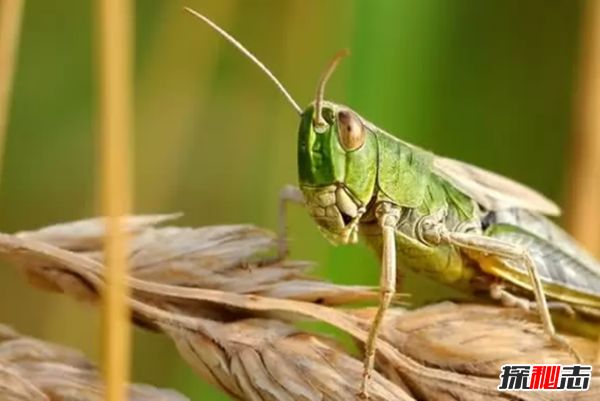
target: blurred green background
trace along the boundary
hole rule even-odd
[[[297,115],[267,78],[225,40],[181,8],[189,6],[207,15],[235,36],[271,68],[301,105],[311,102],[318,78],[330,57],[341,48],[350,48],[351,56],[343,61],[327,88],[327,98],[344,103],[393,134],[439,153],[488,168],[531,185],[562,204],[574,99],[582,9],[582,1],[506,0],[376,0],[244,0],[138,0],[136,5],[135,130],[135,213],[185,212],[179,223],[192,226],[249,223],[276,229],[278,192],[283,185],[296,183],[296,143]],[[77,0],[27,1],[9,128],[0,199],[0,230],[12,232],[96,215],[97,108],[97,68],[95,2]],[[78,348],[97,360],[99,355],[99,315],[66,298],[33,290],[15,270],[4,264],[0,273],[0,320],[28,334]],[[333,247],[323,238],[302,208],[291,208],[292,257],[319,262],[318,273],[340,283],[377,284],[380,271],[374,255],[361,246]],[[133,380],[175,388],[195,400],[227,400],[195,378],[167,339],[135,329]],[[406,288],[416,302],[446,295],[438,287],[412,280]]]

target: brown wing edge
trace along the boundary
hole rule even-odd
[[[540,193],[526,186],[501,175],[486,170],[454,159],[436,156],[434,163],[434,169],[435,173],[446,179],[467,195],[471,197],[484,208],[488,210],[498,210],[510,207],[517,207],[551,216],[557,216],[561,214],[560,208],[552,201]]]

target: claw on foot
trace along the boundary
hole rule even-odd
[[[370,399],[369,395],[368,394],[368,383],[371,377],[370,372],[364,372],[363,375],[363,380],[362,378],[360,389],[357,395],[360,399],[366,400]]]
[[[551,341],[555,343],[557,345],[563,348],[566,348],[569,352],[576,360],[578,364],[582,364],[584,363],[582,358],[572,345],[569,343],[570,342],[558,334],[554,334],[550,336]]]
[[[288,257],[290,252],[288,246],[288,240],[289,239],[285,238],[283,239],[279,239],[278,248],[278,254],[276,258],[280,261],[284,260]]]
[[[554,310],[559,310],[566,314],[567,315],[572,318],[576,316],[576,313],[573,308],[569,305],[565,303],[561,302],[548,302],[547,305],[549,309]],[[535,304],[534,302],[534,306],[535,308]]]
[[[281,257],[280,255],[275,255],[277,256],[268,257],[252,260],[244,260],[240,262],[240,267],[245,270],[252,271],[252,269],[271,265],[276,264],[286,259]]]
[[[410,297],[410,294],[402,293],[395,293],[392,299],[391,305],[396,306],[403,306],[408,307],[412,305],[411,301],[406,301],[405,299]]]
[[[249,261],[242,261],[240,265],[242,269],[248,271],[248,272],[252,272],[253,268],[257,267],[256,266],[256,264]]]

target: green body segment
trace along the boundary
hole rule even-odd
[[[378,149],[377,179],[378,189],[383,196],[400,206],[410,208],[417,208],[422,206],[430,190],[430,181],[434,154],[420,150],[414,150],[394,138],[374,131],[370,136],[376,137]]]
[[[341,107],[326,101],[323,111],[325,118],[330,120],[330,127],[323,133],[315,132],[312,124],[314,109],[311,105],[302,114],[298,138],[298,161],[300,188],[304,195],[308,210],[324,236],[336,245],[346,243],[345,229],[361,208],[367,209],[359,223],[359,234],[376,253],[381,256],[381,232],[374,213],[374,205],[379,201],[387,201],[402,209],[402,217],[396,231],[397,267],[408,267],[432,276],[438,280],[466,290],[471,288],[470,282],[476,273],[475,267],[468,262],[458,250],[450,246],[431,247],[415,238],[414,228],[420,218],[438,214],[447,226],[453,227],[478,221],[479,217],[477,205],[469,198],[432,172],[433,153],[414,148],[371,126],[366,126],[366,140],[358,150],[346,151],[340,143],[337,125],[331,120]]]
[[[402,210],[395,237],[397,269],[408,268],[463,291],[472,292],[481,290],[481,284],[501,280],[517,292],[531,298],[531,282],[523,266],[495,257],[463,251],[451,245],[429,246],[414,234],[421,218],[435,216],[448,230],[478,233],[530,249],[541,277],[544,290],[548,297],[570,304],[585,313],[595,314],[600,308],[600,265],[553,223],[537,214],[516,208],[502,211],[488,211],[433,170],[434,154],[403,142],[364,121],[366,138],[362,147],[351,151],[344,150],[339,138],[339,129],[334,119],[337,112],[348,108],[324,101],[323,114],[330,126],[321,134],[313,130],[314,106],[307,107],[302,115],[298,138],[298,162],[300,186],[309,212],[326,238],[335,245],[347,243],[346,229],[362,208],[366,209],[358,224],[358,234],[377,255],[382,256],[382,238],[373,207],[377,202],[386,201]]]

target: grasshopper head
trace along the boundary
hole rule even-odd
[[[360,117],[349,108],[325,101],[322,105],[321,112],[321,122],[317,122],[317,117],[314,103],[308,106],[302,113],[298,135],[298,163],[300,184],[307,186],[318,186],[329,185],[345,182],[346,162],[356,154],[362,154],[361,150],[366,144],[371,133],[365,128]]]
[[[357,227],[355,218],[360,217],[360,210],[365,208],[373,196],[377,174],[377,140],[375,134],[366,125],[362,117],[347,107],[324,100],[324,89],[327,81],[338,63],[348,52],[344,50],[334,56],[319,80],[315,101],[302,112],[298,137],[298,162],[299,180],[309,212],[327,239],[336,244],[354,240]]]
[[[328,239],[335,243],[339,242],[344,230],[352,218],[356,216],[358,208],[366,205],[370,199],[374,190],[377,167],[377,142],[374,134],[366,129],[362,118],[348,108],[323,100],[324,87],[329,77],[342,57],[349,53],[345,50],[335,55],[319,81],[315,102],[303,111],[274,74],[240,43],[229,34],[205,16],[190,9],[186,10],[202,20],[237,48],[258,66],[273,82],[287,99],[291,105],[301,116],[298,147],[298,156],[300,183],[311,213]]]
[[[298,136],[298,169],[300,186],[305,196],[309,211],[327,238],[334,243],[340,242],[338,238],[357,214],[358,209],[367,205],[374,193],[377,169],[377,144],[375,134],[368,129],[359,115],[347,107],[323,100],[320,109],[321,120],[318,116],[319,108],[313,103],[302,112]]]

